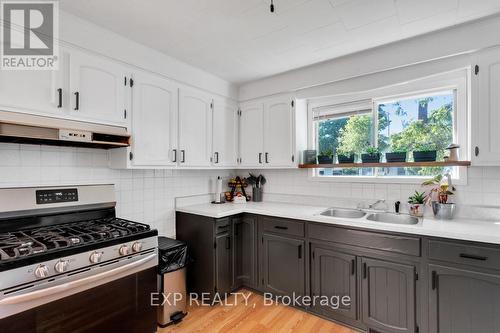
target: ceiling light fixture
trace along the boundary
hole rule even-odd
[[[270,12],[273,13],[274,13],[275,9],[273,2],[273,0],[271,0],[270,8]]]

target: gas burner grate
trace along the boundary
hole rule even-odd
[[[150,226],[143,224],[116,218],[106,218],[108,219],[91,220],[24,230],[4,233],[0,233],[0,261],[20,258],[74,246],[80,246],[85,244],[102,242],[135,234],[150,230]]]

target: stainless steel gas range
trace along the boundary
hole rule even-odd
[[[144,224],[117,218],[115,212],[114,185],[90,185],[82,186],[35,188],[18,188],[0,189],[0,333],[21,332],[83,332],[87,333],[112,332],[127,332],[148,333],[156,331],[156,309],[150,305],[150,294],[157,289],[157,231]]]

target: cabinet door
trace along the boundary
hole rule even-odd
[[[233,238],[234,242],[233,251],[233,264],[234,270],[233,285],[235,288],[242,285],[251,286],[255,286],[256,268],[256,260],[255,256],[256,250],[256,218],[246,216],[233,219]]]
[[[263,246],[262,257],[262,273],[263,275],[262,282],[264,290],[272,293],[276,295],[292,295],[293,292],[297,295],[305,295],[305,272],[304,249],[304,241],[275,235],[264,234],[262,237]]]
[[[415,332],[415,267],[407,265],[372,259],[362,258],[362,281],[361,286],[362,318],[364,323],[369,327],[379,331],[387,333],[398,332]]]
[[[473,142],[472,147],[472,160],[475,165],[500,165],[500,134],[498,130],[500,126],[500,47],[480,52],[478,61],[479,71],[474,77],[475,86],[474,103],[475,108],[472,112],[472,138]]]
[[[202,167],[211,165],[212,145],[212,126],[211,97],[204,93],[193,89],[185,88],[181,88],[179,94],[179,166]]]
[[[175,151],[177,143],[177,122],[178,100],[178,89],[176,85],[168,81],[158,77],[144,73],[136,73],[133,78],[134,80],[134,85],[132,89],[132,99],[133,103],[132,114],[132,138],[133,164],[137,166],[164,166],[175,165]]]
[[[264,164],[267,166],[280,166],[278,167],[291,166],[294,164],[294,155],[293,116],[293,108],[290,99],[280,99],[271,101],[265,103],[264,114]]]
[[[222,167],[235,166],[237,165],[238,152],[238,109],[236,104],[224,99],[214,99],[213,130],[213,165]]]
[[[256,167],[262,167],[264,162],[263,145],[263,130],[264,122],[263,124],[264,107],[262,103],[254,103],[250,104],[245,104],[240,106],[240,113],[241,111],[240,120],[239,147],[241,162],[241,166]]]
[[[216,266],[216,291],[221,294],[227,293],[231,292],[232,282],[232,261],[231,238],[230,233],[225,233],[216,236],[216,256],[215,260]]]
[[[429,265],[430,278],[429,287],[429,332],[452,333],[491,333],[500,332],[500,276],[435,265]]]
[[[338,297],[341,301],[346,295],[350,298],[349,302],[340,302],[338,309],[328,306],[317,305],[316,309],[322,313],[333,318],[342,320],[342,316],[354,319],[357,319],[357,315],[356,268],[356,256],[340,252],[319,247],[312,246],[312,256],[311,287],[313,296],[317,296]]]
[[[126,102],[125,95],[126,84],[125,79],[127,72],[125,68],[121,65],[108,59],[75,51],[71,53],[70,68],[70,77],[71,111],[73,116],[82,120],[115,125],[124,125],[126,116],[125,113]],[[126,85],[129,87],[129,80]]]
[[[69,110],[68,78],[67,65],[69,60],[69,56],[67,52],[62,49],[60,51],[59,70],[0,70],[0,109],[2,110],[52,116],[61,117],[68,116]]]

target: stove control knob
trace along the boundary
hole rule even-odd
[[[48,276],[49,275],[49,271],[47,266],[42,264],[35,268],[34,273],[37,278],[44,278]]]
[[[95,251],[93,252],[92,252],[89,258],[89,261],[94,264],[101,262],[102,258],[103,252],[99,252]]]
[[[135,252],[140,252],[142,250],[142,246],[143,247],[141,242],[137,242],[133,243],[132,247],[132,251]]]
[[[67,271],[69,266],[69,261],[67,260],[59,260],[55,265],[54,267],[55,271],[59,273],[63,273]]]
[[[130,251],[129,246],[127,245],[122,245],[119,249],[119,254],[122,255],[128,255]]]

